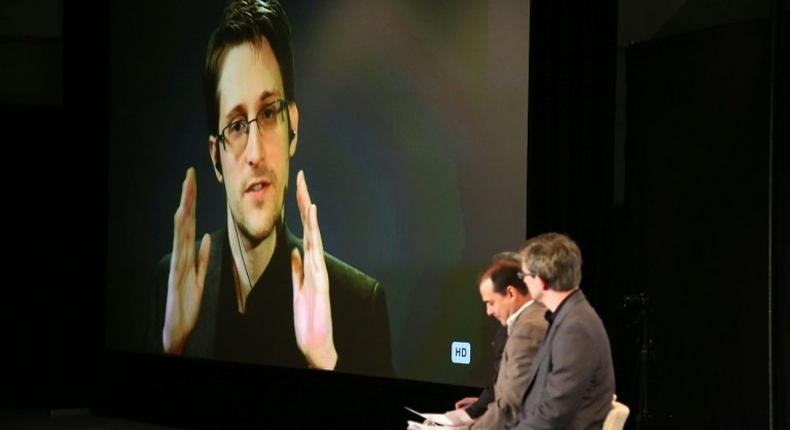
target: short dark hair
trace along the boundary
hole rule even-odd
[[[566,235],[558,233],[545,233],[528,240],[521,252],[523,265],[529,270],[539,275],[550,288],[556,291],[569,291],[580,286],[581,278],[582,257],[578,245]]]
[[[225,7],[219,25],[212,33],[208,42],[203,80],[206,111],[206,121],[209,134],[218,135],[217,122],[219,115],[219,98],[218,83],[221,64],[228,49],[246,42],[258,43],[263,36],[271,46],[279,66],[284,88],[284,96],[287,101],[293,101],[295,96],[291,29],[285,10],[277,0],[234,0]]]
[[[512,286],[523,295],[527,295],[528,291],[527,287],[523,280],[518,276],[521,271],[520,263],[511,259],[498,259],[491,263],[480,277],[480,284],[486,279],[491,279],[494,292],[504,295],[508,286]]]

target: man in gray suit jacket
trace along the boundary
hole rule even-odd
[[[519,278],[520,270],[520,262],[516,259],[502,259],[494,262],[482,275],[479,286],[480,295],[486,307],[486,314],[493,317],[507,328],[508,336],[501,359],[498,375],[494,387],[494,398],[485,411],[472,425],[471,429],[501,429],[516,422],[532,364],[536,354],[546,334],[547,323],[544,317],[546,307],[532,300],[523,281]]]
[[[569,237],[555,233],[547,233],[528,240],[522,252],[522,276],[534,299],[543,303],[550,310],[546,314],[549,326],[546,338],[538,353],[530,376],[519,423],[515,428],[519,430],[600,429],[609,410],[615,389],[614,373],[608,336],[601,320],[580,289],[582,258],[578,247]]]

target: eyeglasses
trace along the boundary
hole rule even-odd
[[[251,123],[256,122],[260,136],[266,133],[270,133],[278,128],[278,126],[284,122],[287,101],[283,99],[279,99],[266,105],[260,110],[254,119],[250,120],[242,118],[233,121],[221,130],[219,140],[223,143],[223,147],[230,146],[231,150],[235,152],[239,152],[245,149],[248,140]]]
[[[534,272],[530,271],[529,271],[525,273],[520,271],[517,273],[517,277],[522,280],[527,276],[535,278],[538,274]]]

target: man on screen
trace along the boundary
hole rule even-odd
[[[384,292],[379,282],[324,252],[317,217],[317,207],[311,200],[303,171],[296,175],[296,198],[304,233],[301,241],[293,235],[284,221],[284,203],[289,181],[289,161],[297,149],[299,113],[295,99],[293,62],[290,26],[282,6],[275,0],[243,0],[230,3],[208,43],[204,81],[209,138],[208,148],[217,181],[225,186],[227,227],[212,234],[205,234],[197,247],[195,243],[197,186],[193,169],[188,169],[183,183],[180,203],[175,215],[172,254],[163,258],[155,324],[158,328],[158,349],[167,353],[297,367],[305,367],[382,375],[391,375],[390,335]]]

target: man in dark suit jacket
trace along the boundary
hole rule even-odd
[[[577,245],[569,237],[556,233],[547,233],[529,240],[522,251],[522,266],[523,278],[535,300],[542,302],[549,310],[545,315],[550,324],[545,340],[538,353],[530,376],[519,423],[514,428],[519,430],[548,429],[600,429],[610,409],[615,389],[615,381],[609,340],[602,322],[579,288],[581,277],[581,254]]]
[[[455,409],[465,409],[468,415],[474,419],[481,416],[486,412],[489,403],[493,401],[495,397],[494,392],[494,386],[496,383],[501,363],[501,359],[507,339],[507,327],[500,325],[492,342],[492,348],[494,353],[494,357],[492,377],[490,384],[483,389],[478,397],[466,397],[456,402]]]
[[[161,342],[153,342],[161,352],[207,357],[387,375],[391,372],[390,339],[383,291],[378,282],[346,264],[324,253],[316,206],[312,203],[302,171],[296,177],[296,197],[303,227],[302,241],[295,239],[284,224],[284,203],[289,181],[290,158],[297,152],[299,112],[295,98],[291,29],[284,10],[277,0],[235,0],[225,8],[220,23],[209,38],[203,79],[207,113],[208,149],[217,181],[225,187],[227,227],[211,236],[206,233],[195,248],[197,186],[193,168],[189,168],[182,186],[181,200],[174,218],[173,252],[164,262],[165,270],[155,321]]]

